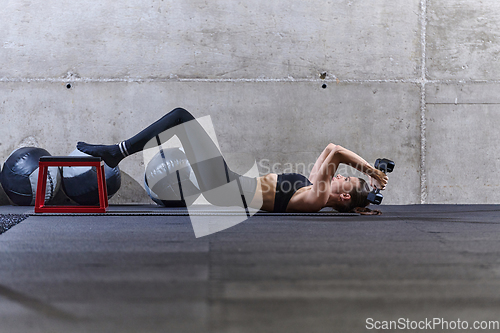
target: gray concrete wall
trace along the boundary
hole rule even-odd
[[[377,157],[390,157],[398,163],[383,202],[389,204],[432,203],[498,203],[496,192],[500,182],[495,175],[500,155],[496,143],[496,123],[500,122],[497,97],[500,41],[498,34],[500,4],[492,0],[453,0],[358,1],[354,0],[198,1],[97,1],[75,2],[65,0],[27,1],[8,2],[2,10],[0,25],[0,125],[0,163],[20,144],[32,143],[49,150],[54,156],[72,152],[78,140],[103,143],[114,143],[127,138],[174,107],[183,106],[197,116],[211,115],[223,153],[235,170],[244,170],[249,160],[257,159],[261,171],[299,171],[302,166],[311,164],[330,141],[354,150],[372,163]],[[144,170],[141,155],[136,155],[120,164],[127,181],[114,200],[118,202],[143,202],[148,200],[141,189]]]

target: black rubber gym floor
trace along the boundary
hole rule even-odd
[[[227,230],[201,238],[195,238],[188,214],[164,214],[149,206],[115,206],[108,215],[50,216],[32,215],[0,235],[0,332],[233,332],[367,332],[392,321],[408,328],[431,320],[435,331],[446,331],[442,325],[468,325],[469,330],[476,323],[500,321],[500,205],[435,205],[381,206],[382,216],[334,215],[267,215],[255,216]],[[31,212],[25,207],[0,206],[0,214],[23,217]],[[208,213],[204,218],[209,224],[222,217]],[[396,332],[416,330],[379,330]]]
[[[26,214],[0,214],[0,234],[1,234],[22,221],[29,216]]]

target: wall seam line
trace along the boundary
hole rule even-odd
[[[420,117],[421,121],[420,128],[420,143],[421,147],[420,170],[420,200],[421,204],[425,204],[427,201],[427,181],[426,158],[427,153],[426,130],[426,115],[427,111],[426,104],[426,85],[427,81],[426,46],[426,37],[427,15],[427,0],[421,0],[420,7],[421,5],[421,45],[422,49],[421,70],[421,104]]]
[[[423,79],[421,74],[418,78],[412,79],[337,79],[310,79],[306,78],[290,79],[203,79],[175,78],[177,79],[163,78],[152,79],[134,78],[127,79],[119,78],[4,78],[0,78],[0,83],[38,82],[61,83],[69,83],[80,82],[84,83],[115,82],[139,83],[158,82],[236,82],[248,82],[252,83],[263,82],[304,82],[319,83],[323,82],[328,83],[400,83],[417,84],[421,85],[422,83],[429,84],[437,83],[442,84],[500,84],[500,80],[463,80],[459,79],[455,80],[449,79],[437,80]]]
[[[245,82],[255,83],[264,82],[300,82],[323,83],[403,83],[416,84],[420,83],[421,78],[409,79],[366,79],[362,80],[358,79],[310,79],[306,78],[292,79],[199,79],[179,78],[173,79],[167,78],[163,79],[159,78],[155,79],[131,78],[127,79],[119,78],[107,78],[103,79],[93,78],[0,78],[0,83],[38,82],[61,83],[75,83],[79,82],[86,83],[92,83],[123,82],[129,83],[166,82],[200,82],[204,83],[209,82],[226,82],[230,83]]]

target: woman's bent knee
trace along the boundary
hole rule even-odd
[[[183,108],[177,108],[173,110],[169,113],[172,115],[177,119],[178,124],[179,124],[190,121],[195,119],[193,115],[185,109]]]

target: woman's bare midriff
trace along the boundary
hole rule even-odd
[[[257,178],[257,189],[251,204],[250,207],[264,210],[270,212],[274,211],[274,199],[276,195],[276,184],[278,180],[278,175],[274,173],[271,173],[264,176]],[[294,212],[309,211],[309,206],[304,210],[304,193],[310,190],[312,186],[306,186],[297,190],[293,195],[286,210],[288,212]]]
[[[277,178],[277,174],[271,173],[257,178],[257,187],[256,192],[252,201],[250,207],[267,211],[272,212],[274,208],[274,200],[276,188]]]
[[[257,189],[253,199],[250,205],[250,207],[267,211],[271,212],[274,211],[274,204],[276,191],[276,187],[278,175],[274,173],[271,173],[257,178]],[[311,186],[306,186],[296,191],[292,197],[287,208],[286,212],[301,211],[294,208],[298,203],[300,207],[301,199],[302,201],[301,193],[310,190]]]

